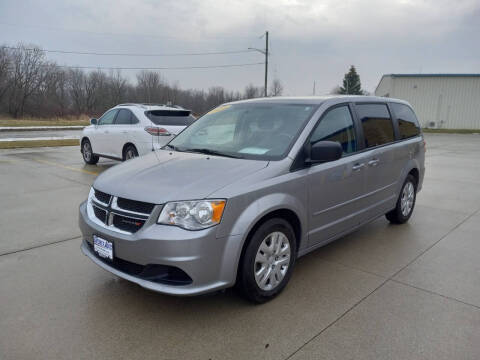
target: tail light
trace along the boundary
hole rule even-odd
[[[160,127],[155,127],[151,126],[149,127],[145,127],[145,131],[152,135],[153,136],[169,136],[172,134],[165,129]]]

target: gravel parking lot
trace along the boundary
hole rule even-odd
[[[0,359],[324,359],[480,359],[480,135],[449,135],[427,134],[426,178],[412,218],[407,225],[393,226],[382,218],[343,238],[300,259],[290,282],[283,294],[266,305],[255,306],[238,297],[233,290],[191,298],[179,298],[153,293],[114,276],[96,266],[80,252],[80,232],[77,224],[78,206],[86,197],[95,176],[116,162],[101,161],[98,166],[84,166],[78,147],[4,150],[0,152],[0,284]]]

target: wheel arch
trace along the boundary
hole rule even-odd
[[[421,187],[421,176],[419,163],[415,159],[411,159],[403,169],[401,175],[397,184],[396,191],[397,196],[399,195],[402,187],[408,175],[411,175],[415,177],[417,184],[416,184],[418,188],[419,184]]]
[[[301,201],[291,195],[278,193],[268,195],[258,199],[251,204],[239,214],[235,214],[235,224],[231,227],[230,234],[224,233],[225,236],[237,237],[237,240],[229,242],[228,247],[224,253],[237,254],[233,261],[229,260],[222,265],[222,273],[229,274],[226,278],[236,281],[243,258],[247,247],[258,227],[266,221],[273,218],[279,217],[289,222],[293,229],[296,239],[296,245],[297,255],[299,249],[306,245],[306,231],[307,227],[306,220],[306,210]],[[265,207],[266,203],[271,204],[276,204],[275,206]],[[264,211],[258,211],[263,207]]]

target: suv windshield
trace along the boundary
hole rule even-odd
[[[240,103],[242,104],[224,105],[216,108],[199,119],[170,142],[168,146],[180,151],[192,151],[233,157],[266,160],[277,160],[285,157],[291,146],[309,119],[315,109],[313,105],[258,103]]]
[[[146,111],[145,114],[155,125],[174,126],[188,126],[193,123],[195,119],[188,110],[152,110],[150,111]]]

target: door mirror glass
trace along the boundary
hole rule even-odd
[[[96,125],[97,123],[97,119],[96,118],[92,118],[91,120],[90,118],[90,124],[92,125]]]
[[[328,162],[336,160],[341,158],[343,151],[342,145],[338,142],[334,141],[318,141],[310,146],[310,155],[308,159],[307,157],[307,162],[313,163]]]

